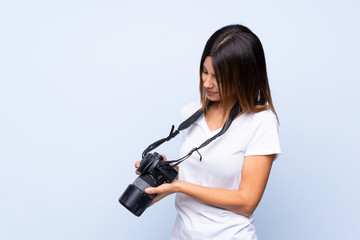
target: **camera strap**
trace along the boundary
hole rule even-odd
[[[206,146],[211,142],[226,132],[230,126],[232,122],[241,110],[239,107],[239,102],[237,102],[230,111],[228,120],[225,123],[219,133],[210,138],[205,141],[199,146],[194,148],[186,155],[180,159],[168,161],[164,162],[164,167],[169,166],[169,164],[172,164],[171,167],[175,167],[188,158],[196,151],[200,156],[200,162],[202,159],[202,157],[198,150]],[[192,115],[187,119],[180,124],[177,130],[174,131],[175,128],[173,124],[168,136],[157,141],[148,146],[144,151],[142,155],[143,157],[149,152],[153,150],[165,142],[170,140],[179,134],[183,130],[191,126],[204,112],[200,109]]]
[[[204,112],[200,109],[199,109],[191,116],[180,124],[177,130],[174,131],[175,127],[173,124],[172,127],[168,136],[169,137],[163,138],[155,142],[150,145],[144,150],[142,155],[143,157],[149,152],[155,149],[159,146],[165,142],[170,140],[178,135],[180,132],[181,131],[191,126],[203,113]]]

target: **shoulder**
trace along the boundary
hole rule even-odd
[[[269,109],[270,110],[266,110],[259,112],[248,114],[244,114],[239,117],[240,119],[241,124],[244,128],[244,126],[249,130],[256,132],[260,129],[270,129],[268,128],[274,129],[278,129],[278,123],[276,115]]]
[[[275,123],[273,122],[277,123],[277,118],[273,111],[270,109],[251,114],[251,119],[259,123],[270,122]]]
[[[201,108],[201,103],[198,101],[195,101],[191,102],[182,107],[181,111],[181,115],[183,120],[188,118],[189,117],[199,109]]]

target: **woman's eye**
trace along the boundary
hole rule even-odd
[[[204,75],[205,74],[207,74],[209,73],[205,70],[203,70]]]

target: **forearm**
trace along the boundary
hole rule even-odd
[[[204,186],[176,180],[171,183],[165,183],[156,188],[149,188],[145,189],[146,193],[151,194],[158,194],[153,201],[153,203],[170,194],[177,192],[185,194],[211,205],[221,207],[242,215],[249,216],[252,214],[260,201],[265,189],[269,175],[274,155],[266,155],[262,156],[248,156],[244,162],[242,172],[242,179],[239,188],[235,190],[228,190]]]
[[[240,189],[234,190],[228,190],[203,186],[181,181],[177,181],[175,184],[175,191],[178,192],[183,193],[206,203],[212,205],[227,209],[242,215],[249,216],[253,213],[258,203],[258,199],[253,199],[246,195],[245,192]]]

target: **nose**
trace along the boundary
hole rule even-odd
[[[214,84],[214,82],[211,76],[209,75],[207,75],[203,77],[204,84],[203,82],[203,84],[204,88],[209,89],[213,88]]]

